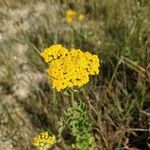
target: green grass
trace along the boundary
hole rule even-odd
[[[56,1],[45,1],[47,7],[41,11],[41,13],[30,26],[28,30],[22,30],[12,36],[6,34],[6,39],[1,43],[2,51],[0,51],[0,67],[4,65],[7,71],[7,75],[0,77],[0,86],[2,89],[1,99],[7,95],[13,95],[12,87],[15,83],[13,78],[21,69],[13,59],[12,44],[17,43],[27,45],[27,52],[24,54],[27,59],[27,65],[31,67],[34,73],[39,72],[43,74],[43,81],[37,84],[31,85],[30,94],[27,99],[17,102],[27,115],[30,123],[34,130],[31,132],[31,136],[40,130],[50,130],[56,135],[58,135],[59,122],[61,117],[67,118],[63,112],[68,108],[70,96],[66,95],[62,92],[58,93],[51,88],[51,84],[45,76],[46,65],[40,56],[38,52],[50,45],[56,43],[60,43],[68,48],[73,47],[88,51],[98,55],[101,61],[100,73],[97,77],[92,77],[89,83],[79,90],[79,93],[75,93],[75,98],[79,97],[84,101],[87,106],[87,114],[92,125],[92,133],[95,139],[95,149],[106,150],[121,150],[133,148],[149,150],[150,128],[150,47],[149,12],[150,0],[135,0],[131,1],[119,0],[93,0],[88,2],[84,0],[75,2],[75,1],[58,0]],[[65,22],[65,11],[70,7],[78,11],[85,13],[86,19],[82,24],[76,23],[69,25]],[[71,149],[71,145],[74,141],[70,131],[67,127],[63,132],[62,137],[62,142],[53,146],[54,148],[65,149]],[[11,10],[27,8],[29,3],[25,1],[14,1],[10,2],[6,0],[2,4],[6,8]],[[31,141],[28,143],[18,143],[24,149],[33,149]],[[31,19],[36,9],[31,9],[34,4],[32,0],[30,7]],[[54,10],[48,10],[51,5]],[[5,17],[9,20],[9,14]],[[21,26],[21,20],[17,23]],[[1,20],[5,20],[4,15]],[[27,141],[25,136],[23,141]],[[7,136],[8,140],[12,137]]]

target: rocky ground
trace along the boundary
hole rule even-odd
[[[0,68],[0,149],[11,150],[33,149],[32,142],[32,138],[35,134],[36,129],[32,124],[28,114],[25,110],[24,106],[20,104],[27,100],[29,104],[30,102],[29,95],[31,95],[31,88],[38,85],[46,79],[45,75],[39,71],[34,71],[31,65],[29,65],[29,61],[26,54],[30,50],[28,44],[25,43],[25,41],[20,41],[23,40],[16,37],[21,34],[19,33],[24,33],[32,29],[33,27],[36,28],[40,25],[41,18],[41,14],[45,12],[49,7],[50,13],[55,14],[55,10],[54,6],[48,5],[45,3],[40,1],[33,4],[29,1],[29,6],[26,2],[24,6],[19,3],[16,3],[4,1],[0,7],[0,14],[1,18],[0,25],[0,43],[2,47],[0,51],[1,57],[0,56],[1,61]],[[11,46],[7,47],[7,43]]]

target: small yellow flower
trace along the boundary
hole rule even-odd
[[[68,23],[70,23],[74,21],[77,14],[74,10],[69,9],[66,13],[66,19]]]
[[[82,14],[80,14],[78,19],[79,19],[80,22],[84,20],[85,18],[86,17]]]
[[[45,131],[40,133],[35,137],[33,139],[33,144],[39,148],[41,150],[45,150],[49,148],[49,146],[55,143],[56,139],[55,135],[50,136],[47,131]]]

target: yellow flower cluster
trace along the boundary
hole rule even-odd
[[[83,21],[85,18],[86,17],[82,14],[80,14],[78,18],[79,18],[79,21]]]
[[[70,51],[62,47],[63,51],[64,49],[66,50],[62,55],[62,51],[59,52],[61,52],[61,56],[56,48],[56,55],[59,55],[59,59],[57,56],[57,59],[53,59],[49,64],[49,68],[47,70],[49,77],[52,81],[52,85],[54,89],[55,87],[57,91],[59,91],[63,89],[68,88],[75,86],[79,87],[85,84],[89,81],[89,75],[97,75],[99,72],[99,60],[97,55],[92,55],[91,53],[87,52],[83,52],[79,49],[71,49]],[[49,56],[42,55],[46,62],[47,62]],[[54,45],[49,48],[48,49],[51,50],[51,47],[56,47],[60,45]],[[42,53],[44,53],[45,50],[47,51],[47,49],[46,48]],[[52,52],[47,52],[49,53],[51,53]]]
[[[41,150],[45,150],[49,148],[49,146],[55,143],[55,136],[54,135],[50,136],[49,135],[47,131],[43,131],[45,132],[42,132],[35,137],[33,139],[33,144],[39,148]]]
[[[66,12],[66,18],[68,23],[74,22],[72,21],[74,20],[76,16],[76,12],[70,9]]]
[[[73,21],[77,20],[77,17],[79,21],[83,21],[85,17],[83,14],[81,14],[78,16],[76,11],[70,9],[66,11],[66,19],[68,23],[72,23]]]

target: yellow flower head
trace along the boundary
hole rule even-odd
[[[42,132],[35,137],[33,139],[33,144],[39,148],[40,150],[44,150],[48,149],[50,145],[54,144],[56,140],[55,135],[50,136],[47,131],[43,131],[45,132]]]
[[[83,52],[79,49],[71,49],[70,51],[66,49],[63,47],[60,48],[64,49],[59,51],[61,51],[65,50],[65,55],[61,56],[63,57],[58,57],[55,59],[50,59],[52,61],[49,63],[49,67],[47,70],[50,80],[51,78],[53,88],[54,88],[58,91],[63,90],[61,89],[69,88],[74,86],[78,86],[79,87],[85,84],[89,81],[89,76],[92,75],[97,75],[99,72],[99,60],[97,55],[92,55],[91,53],[87,52]],[[47,63],[47,61],[51,55],[45,56],[44,54],[44,58]],[[47,54],[51,53],[52,52],[47,52]],[[44,53],[46,52],[41,52]]]
[[[68,54],[68,50],[61,45],[59,44],[55,44],[45,49],[41,52],[41,55],[44,59],[46,63],[49,63],[53,60],[57,59],[66,55],[67,52]]]
[[[80,14],[78,19],[80,20],[78,21],[83,21],[85,18],[86,17],[82,14]]]
[[[68,23],[74,22],[73,21],[75,18],[77,14],[74,10],[69,9],[66,13],[66,19]]]

